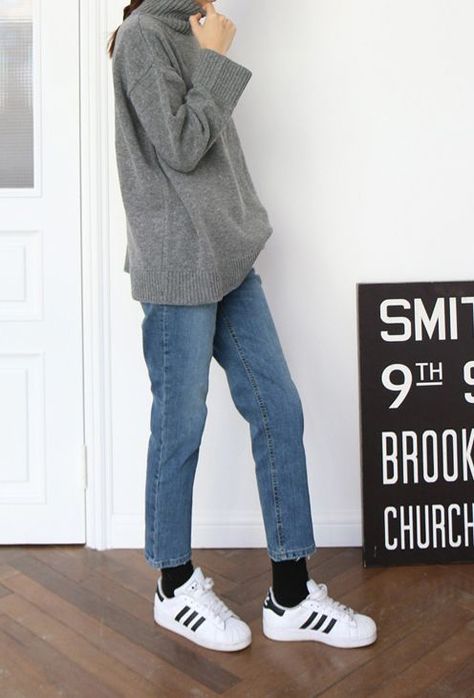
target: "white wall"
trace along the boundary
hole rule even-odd
[[[473,279],[474,173],[474,47],[472,36],[474,5],[470,0],[244,0],[217,0],[215,7],[235,20],[238,30],[229,55],[255,72],[237,107],[234,117],[257,189],[273,223],[274,233],[256,262],[286,355],[305,408],[305,442],[317,545],[361,545],[361,509],[356,308],[356,283]],[[125,231],[111,142],[110,269],[112,325],[112,467],[108,545],[142,547],[145,465],[151,397],[141,347],[141,307],[130,298],[129,277],[122,271]],[[211,368],[208,415],[194,489],[193,546],[265,546],[248,427],[233,405],[223,371],[214,361]],[[124,1],[109,0],[109,29],[119,22]]]

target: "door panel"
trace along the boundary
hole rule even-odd
[[[79,25],[78,0],[0,0],[0,543],[85,543],[85,501],[83,461],[83,388],[82,359],[80,193]]]

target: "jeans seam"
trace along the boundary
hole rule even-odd
[[[155,471],[152,491],[153,499],[153,505],[151,529],[151,535],[153,555],[155,555],[156,546],[155,525],[157,516],[158,500],[158,486],[162,468],[162,458],[164,449],[165,435],[166,404],[167,394],[166,376],[167,362],[166,364],[168,344],[167,346],[166,324],[165,325],[167,307],[163,304],[162,323],[162,331],[161,335],[163,339],[163,344],[162,348],[163,354],[163,389],[162,422],[160,430],[160,444],[158,460],[158,464]]]
[[[253,373],[246,359],[236,333],[230,321],[222,309],[222,315],[230,335],[235,345],[254,392],[261,414],[269,452],[271,466],[270,470],[272,485],[272,493],[276,515],[276,521],[277,539],[281,550],[284,551],[284,539],[282,529],[281,513],[278,494],[278,485],[276,475],[273,446],[267,413],[264,402],[259,391],[257,382]]]

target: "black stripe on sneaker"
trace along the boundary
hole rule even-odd
[[[203,616],[202,615],[199,619],[191,628],[194,632],[205,620],[205,617]]]
[[[334,618],[332,618],[328,625],[326,627],[323,631],[325,633],[329,633],[335,624],[336,623],[336,619]]]
[[[312,629],[317,630],[318,630],[327,618],[327,615],[322,615],[320,618],[312,628]]]
[[[285,613],[285,609],[276,606],[272,599],[270,595],[270,593],[268,593],[264,603],[264,607],[269,609],[281,616]]]
[[[183,624],[187,626],[198,614],[198,612],[197,611],[193,611],[186,619],[183,623]]]
[[[190,607],[188,606],[184,606],[178,613],[175,617],[175,620],[179,621],[182,616],[188,611],[190,610]]]
[[[156,591],[160,601],[162,601],[164,600],[164,596],[161,593],[159,589],[159,587],[157,584]]]
[[[317,612],[313,611],[307,619],[300,627],[301,628],[306,628],[314,619],[317,615]]]

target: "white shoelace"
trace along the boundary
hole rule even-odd
[[[310,593],[307,598],[319,602],[323,602],[336,612],[343,615],[347,614],[352,621],[354,618],[354,609],[330,597],[327,592],[327,585],[323,583],[317,583],[318,590]]]
[[[193,586],[197,593],[195,595],[197,600],[205,606],[215,616],[225,621],[226,619],[235,614],[228,607],[215,593],[212,589],[214,585],[214,580],[210,577],[205,577],[202,585],[195,582]]]

